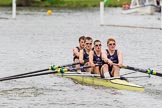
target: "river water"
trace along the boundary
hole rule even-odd
[[[17,17],[15,20],[10,18],[11,12],[9,8],[0,8],[0,60],[0,77],[33,71],[48,68],[49,65],[55,64],[60,65],[70,63],[72,62],[72,48],[78,45],[78,38],[82,35],[90,36],[94,39],[100,39],[104,50],[106,47],[106,39],[110,37],[116,38],[117,42],[117,48],[123,52],[124,64],[145,69],[151,68],[160,73],[162,69],[162,32],[158,29],[148,29],[105,26],[100,26],[99,17],[99,8],[81,9],[57,9],[53,8],[53,15],[46,15],[47,8],[39,9],[32,8],[32,9],[23,8],[17,10]],[[141,92],[130,91],[111,89],[76,84],[70,79],[56,77],[52,75],[43,76],[21,79],[0,82],[0,107],[7,108],[54,108],[52,107],[61,108],[99,108],[131,108],[161,108],[162,104],[162,78],[155,76],[151,76],[151,78],[140,78],[128,79],[133,83],[141,85],[145,87],[145,91],[141,93]],[[111,22],[118,23],[119,24],[124,22],[120,18],[121,14],[117,13],[113,21],[112,13],[116,11],[114,7],[111,9],[106,9],[104,13],[111,13]],[[146,76],[148,75],[137,72],[127,76]],[[155,15],[154,19],[151,19],[153,16],[147,18],[152,21],[152,24],[158,20],[158,15]],[[124,74],[132,71],[122,69],[120,74]],[[140,22],[143,26],[148,25],[148,23],[141,19]],[[134,21],[139,16],[138,14],[134,14]],[[127,19],[126,25],[133,19]],[[132,17],[132,15],[127,15],[127,17]],[[105,19],[108,21],[110,17]],[[145,15],[140,15],[142,18]],[[115,19],[119,16],[118,20]],[[10,19],[6,19],[7,16]]]

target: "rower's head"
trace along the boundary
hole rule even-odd
[[[84,48],[84,44],[85,36],[81,36],[79,39],[79,45],[82,50]]]
[[[109,38],[107,41],[107,45],[110,50],[114,50],[116,46],[116,40],[113,38]]]
[[[91,37],[85,37],[84,44],[85,42],[85,48],[90,50],[91,48],[92,50],[92,43],[93,41]]]
[[[100,40],[95,40],[94,43],[94,50],[97,51],[101,51],[101,45],[102,47],[101,42]]]

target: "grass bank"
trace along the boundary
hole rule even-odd
[[[37,0],[33,0],[35,1],[31,3],[30,6],[39,7],[99,7],[99,2],[104,0],[43,0],[45,1]],[[109,0],[109,2],[108,6],[111,7],[118,7],[123,6],[121,5],[125,2],[129,2],[132,0]],[[0,6],[11,6],[12,4],[12,0],[0,0]],[[20,2],[19,5],[20,6],[21,6]]]
[[[0,6],[11,6],[12,4],[12,0],[0,0]]]

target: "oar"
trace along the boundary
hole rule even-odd
[[[153,70],[149,69],[143,69],[134,67],[128,66],[123,65],[121,68],[132,70],[137,71],[144,73],[146,73],[150,75],[155,75],[161,77],[162,77],[162,73],[159,73]]]
[[[82,66],[84,67],[76,68],[68,68],[70,69],[64,68],[60,68],[54,71],[50,72],[46,72],[42,73],[32,74],[20,76],[11,77],[7,77],[2,79],[0,79],[0,81],[5,81],[15,79],[25,78],[29,77],[38,76],[51,74],[60,73],[64,73],[68,71],[74,71],[79,70],[84,68],[84,69],[92,67],[90,66]]]
[[[0,78],[0,80],[7,78],[20,76],[27,75],[31,74],[38,73],[45,71],[51,70],[55,70],[62,67],[64,67],[76,65],[81,63],[77,62],[76,63],[72,63],[59,66],[55,65],[50,66],[49,68],[35,71],[25,73],[21,74],[14,75],[6,77]]]

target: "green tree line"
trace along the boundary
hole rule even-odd
[[[97,7],[99,6],[99,2],[101,1],[105,1],[103,0],[16,0],[17,6],[48,6],[63,7]],[[109,0],[109,4],[108,6],[116,7],[119,6],[123,6],[121,5],[125,2],[129,2],[132,0]],[[0,0],[0,5],[7,6],[13,5],[12,4],[12,0]]]

